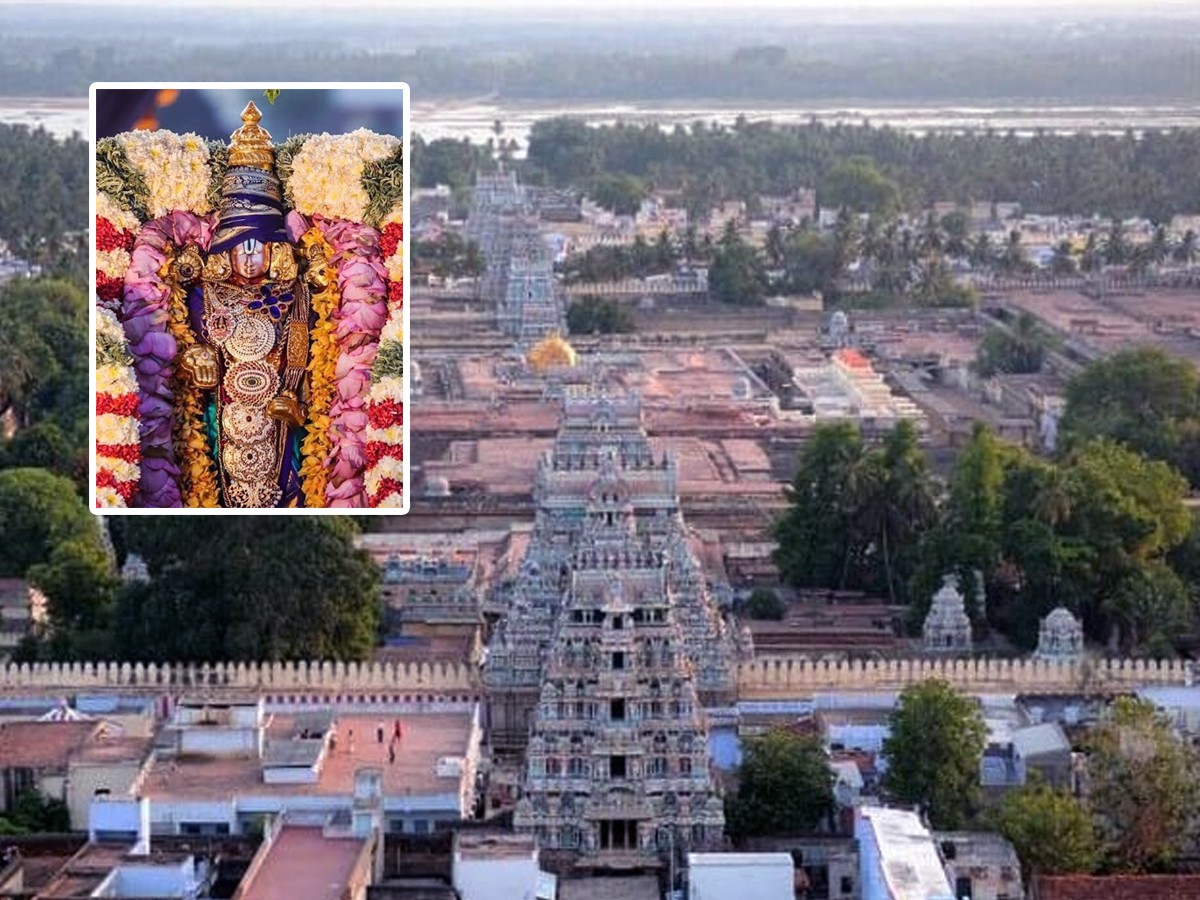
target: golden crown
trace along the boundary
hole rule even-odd
[[[251,100],[241,114],[243,125],[232,134],[229,155],[229,165],[250,167],[270,171],[273,167],[274,155],[271,143],[271,135],[259,125],[262,114]]]

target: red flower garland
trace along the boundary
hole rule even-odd
[[[97,296],[102,301],[111,303],[120,299],[124,283],[123,278],[112,277],[101,271],[96,270],[96,278]]]
[[[106,394],[97,395],[97,414],[102,415],[111,413],[123,416],[132,416],[136,414],[139,408],[139,399],[137,395],[130,393],[116,397]]]
[[[393,458],[403,460],[403,446],[382,441],[369,441],[366,445],[365,452],[368,463],[371,467],[384,458]]]
[[[96,246],[99,251],[124,250],[128,252],[133,250],[134,242],[134,236],[131,232],[119,229],[108,219],[96,216]]]
[[[379,505],[379,502],[384,498],[392,494],[403,495],[403,485],[400,481],[390,478],[383,478],[380,483],[379,490],[369,498],[370,505],[374,507]]]
[[[134,492],[137,486],[137,482],[131,481],[123,481],[116,479],[115,475],[109,470],[105,469],[101,469],[97,474],[97,484],[98,488],[110,488],[114,490],[128,503]]]
[[[371,426],[377,428],[387,428],[403,424],[403,402],[388,400],[381,402],[368,404],[366,408],[369,420]]]
[[[385,226],[381,234],[380,243],[383,258],[386,259],[394,254],[403,239],[403,223],[392,223]]]

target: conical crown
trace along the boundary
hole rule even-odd
[[[249,102],[241,114],[243,125],[232,134],[229,155],[229,165],[249,167],[270,171],[273,167],[274,156],[270,134],[258,124],[262,117],[261,113],[253,102]]]

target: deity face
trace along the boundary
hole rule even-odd
[[[271,258],[271,246],[254,239],[249,239],[234,246],[230,251],[231,265],[234,273],[243,281],[250,282],[262,277],[268,272]]]

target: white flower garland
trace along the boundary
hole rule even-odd
[[[210,211],[209,192],[211,173],[208,148],[203,139],[193,133],[180,135],[165,130],[128,132],[117,136],[127,158],[143,175],[148,189],[147,207],[150,218],[157,218],[177,210],[203,215]]]
[[[377,134],[366,129],[359,129],[348,134],[339,135],[319,134],[307,139],[292,161],[292,170],[287,186],[296,210],[307,216],[317,215],[357,222],[363,222],[369,199],[361,180],[365,164],[385,159],[401,145],[399,138]]]

